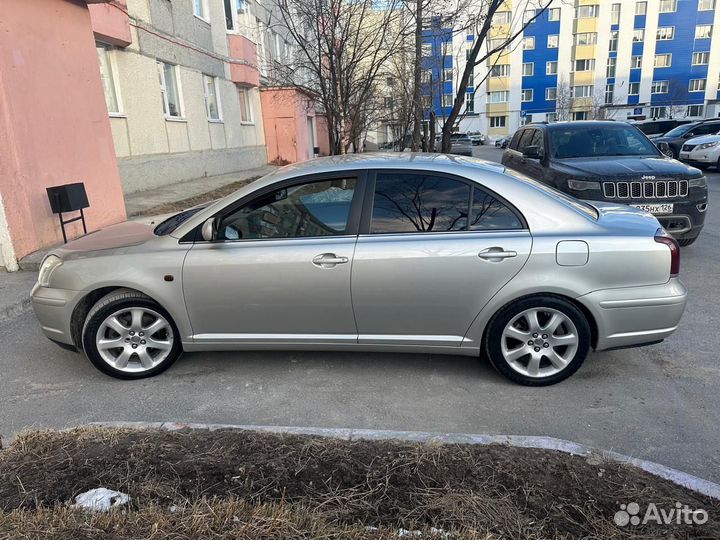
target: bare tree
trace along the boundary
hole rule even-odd
[[[663,102],[667,107],[667,111],[668,115],[671,119],[684,114],[686,111],[686,107],[689,100],[689,94],[688,87],[680,81],[676,79],[671,79],[668,83],[668,91]]]
[[[568,82],[564,80],[561,76],[558,80],[556,88],[555,111],[557,120],[564,121],[569,120],[574,107],[574,99],[572,95],[572,90]]]

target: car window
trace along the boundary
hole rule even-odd
[[[525,147],[530,146],[535,130],[531,129],[526,129],[523,134],[522,139],[521,137],[519,144],[518,149],[521,153]]]
[[[492,195],[480,188],[474,185],[469,230],[497,230],[522,229],[523,225],[518,217],[509,207]]]
[[[593,127],[586,125],[569,125],[553,128],[549,133],[550,152],[553,157],[559,159],[564,159],[584,157],[632,156],[646,155],[657,156],[659,152],[652,142],[636,129],[630,126],[618,124],[619,125],[602,125]]]
[[[544,151],[544,135],[542,130],[536,129],[534,132],[533,137],[530,143],[530,146],[537,146],[541,155]]]
[[[719,128],[719,124],[701,124],[696,127],[692,132],[692,136],[697,136],[709,134],[713,134],[717,132]]]
[[[519,141],[521,137],[524,130],[518,130],[514,135],[509,145],[510,149],[516,150],[518,149]]]
[[[222,240],[237,240],[308,237],[341,235],[346,233],[351,204],[356,185],[356,178],[344,178],[300,184],[276,190],[254,200],[233,213],[223,218],[218,231],[218,238]]]
[[[679,137],[693,129],[697,124],[685,124],[676,127],[665,134],[665,137]]]
[[[470,186],[463,182],[449,178],[428,174],[406,173],[379,173],[376,178],[370,233],[405,233],[455,231],[466,229],[470,195]]]

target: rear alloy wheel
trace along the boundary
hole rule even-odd
[[[138,379],[158,374],[172,365],[182,352],[177,331],[170,317],[158,304],[148,297],[135,291],[127,290],[119,290],[104,297],[93,307],[88,315],[83,332],[83,347],[88,357],[98,369],[111,376],[124,379]]]
[[[502,309],[490,322],[486,336],[486,348],[491,362],[499,372],[515,382],[530,386],[542,386],[557,383],[572,375],[581,365],[590,350],[590,331],[588,323],[582,312],[570,302],[555,296],[529,297],[510,304]]]

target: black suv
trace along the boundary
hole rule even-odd
[[[691,138],[698,137],[703,135],[716,134],[720,132],[720,119],[712,119],[703,121],[680,125],[671,130],[660,137],[652,139],[656,144],[660,142],[666,142],[669,146],[675,159],[678,159],[680,150],[684,143]]]
[[[516,131],[502,158],[503,164],[535,179],[581,199],[629,204],[651,212],[670,233],[684,246],[694,242],[703,227],[708,197],[707,182],[701,171],[666,156],[638,129],[624,122],[601,121],[564,122],[529,124]]]
[[[690,120],[684,119],[653,119],[647,120],[633,122],[630,124],[639,129],[652,140],[668,132],[678,126],[690,123]]]

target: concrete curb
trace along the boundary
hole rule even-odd
[[[188,428],[193,429],[213,431],[221,429],[249,430],[276,433],[330,437],[346,440],[374,440],[393,439],[417,442],[434,442],[458,444],[503,444],[516,447],[546,449],[582,456],[600,463],[605,460],[609,460],[639,468],[649,473],[712,498],[720,500],[720,485],[662,465],[657,463],[627,456],[614,452],[595,449],[587,446],[558,438],[539,436],[493,435],[453,433],[337,428],[237,425],[166,422],[96,422],[89,425],[104,427],[147,429],[161,429],[170,431]]]

